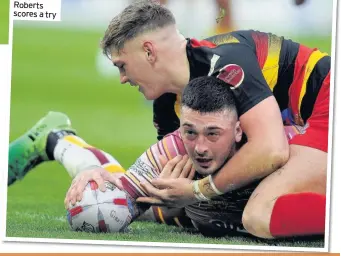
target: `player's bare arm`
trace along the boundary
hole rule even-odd
[[[212,179],[214,184],[221,194],[237,189],[256,180],[261,179],[273,172],[285,164],[289,156],[289,146],[283,128],[281,117],[274,97],[269,97],[251,109],[240,118],[241,126],[248,137],[248,141],[217,173]],[[197,201],[193,193],[192,184],[184,180],[157,179],[152,181],[152,185],[144,182],[142,185],[152,198],[139,198],[138,201],[148,203],[160,205],[166,205],[174,207],[181,207],[193,203]],[[272,123],[267,121],[272,119]]]
[[[248,137],[248,141],[213,177],[213,183],[221,194],[237,189],[258,179],[261,179],[273,172],[285,164],[289,156],[289,146],[284,132],[281,118],[277,104],[273,97],[269,97],[251,109],[240,118],[241,126]],[[161,205],[163,204],[174,207],[182,207],[197,201],[193,193],[192,184],[182,180],[170,180],[158,179],[151,182],[156,188],[144,182],[143,186],[149,194],[156,198],[141,198],[137,201]],[[272,123],[267,121],[272,119]]]
[[[200,186],[204,187],[208,186],[210,188],[204,197],[211,198],[248,184],[255,180],[260,179],[279,168],[287,161],[289,153],[288,145],[283,130],[283,124],[280,111],[278,105],[269,88],[259,67],[256,56],[247,46],[226,45],[224,51],[230,51],[231,53],[225,57],[219,59],[215,65],[215,70],[212,74],[225,82],[227,87],[231,87],[231,90],[235,96],[239,112],[241,116],[240,120],[242,128],[247,136],[249,140],[236,155],[213,177],[208,177],[203,180],[198,182]],[[193,198],[193,191],[198,190],[193,188],[191,193],[188,184],[185,188],[178,187],[182,193],[177,193],[177,202],[190,202],[189,198]],[[159,200],[164,200],[164,204],[171,205],[167,198],[172,198],[176,195],[170,194],[174,190],[169,190],[163,193]],[[248,58],[240,58],[240,56],[247,54]],[[165,185],[168,181],[163,181]]]
[[[213,181],[218,190],[225,193],[231,190],[236,189],[257,179],[263,178],[276,170],[285,164],[289,157],[289,147],[283,130],[283,126],[279,110],[275,99],[271,96],[254,107],[240,117],[241,126],[248,138],[248,141],[224,167],[213,177]]]

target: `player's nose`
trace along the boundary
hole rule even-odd
[[[195,151],[198,156],[203,157],[205,156],[208,151],[208,147],[206,146],[205,141],[204,139],[200,139],[200,137],[197,141],[196,145],[195,146]]]

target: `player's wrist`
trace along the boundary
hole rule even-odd
[[[199,187],[199,184],[200,180],[197,180],[192,183],[192,190],[196,199],[199,201],[209,201],[210,199],[211,198],[207,198],[201,191]]]
[[[200,201],[208,201],[215,197],[223,194],[222,192],[217,189],[213,181],[213,179],[211,175],[208,176],[200,180],[197,180],[192,183],[192,190],[196,199]]]

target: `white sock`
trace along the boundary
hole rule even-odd
[[[109,154],[96,148],[89,145],[82,139],[74,135],[68,135],[63,138],[58,140],[57,144],[54,150],[54,157],[56,161],[63,165],[71,177],[73,178],[79,173],[90,168],[98,166],[102,167],[110,172],[124,172],[123,168],[116,159]]]

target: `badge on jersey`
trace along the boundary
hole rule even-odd
[[[219,75],[218,73],[217,78],[221,79],[221,80],[230,85],[231,89],[235,89],[239,87],[243,81],[244,79],[244,72],[242,68],[239,65],[235,64],[229,64],[220,69],[219,71]]]

